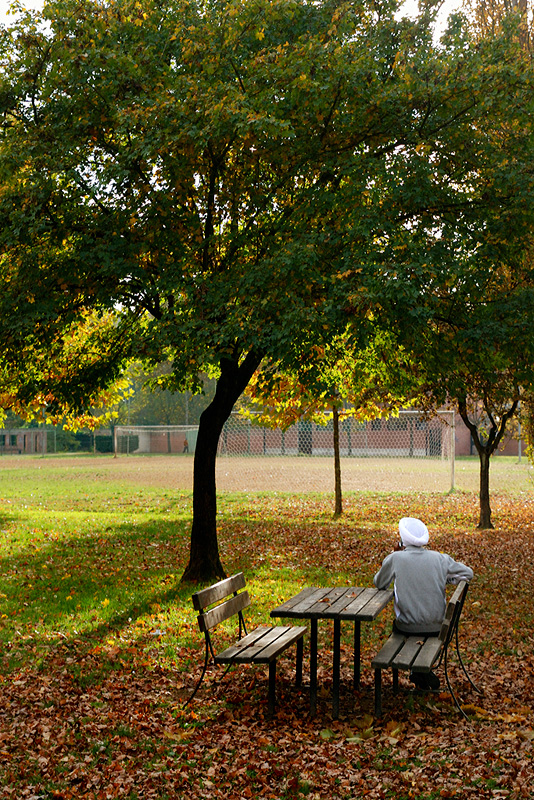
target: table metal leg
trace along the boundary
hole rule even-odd
[[[353,685],[355,690],[359,689],[360,685],[360,666],[361,662],[360,643],[360,639],[361,629],[360,620],[354,620],[354,668]]]
[[[317,660],[318,638],[318,624],[317,619],[311,619],[310,642],[310,714],[313,718],[316,714],[317,706]]]
[[[332,710],[333,718],[338,720],[339,714],[340,677],[340,656],[341,624],[339,619],[334,619],[333,659],[333,701]]]

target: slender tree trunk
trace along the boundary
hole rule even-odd
[[[227,358],[221,361],[221,373],[213,400],[200,417],[199,427],[194,459],[193,492],[193,521],[192,525],[189,561],[182,577],[182,582],[207,582],[227,577],[220,559],[216,525],[217,509],[216,486],[216,458],[219,439],[225,423],[229,417],[235,403],[244,390],[261,361],[261,356],[251,351],[240,364],[238,359]]]
[[[337,405],[334,404],[333,409],[333,432],[334,454],[335,495],[335,504],[334,517],[339,517],[343,514],[342,501],[341,472],[340,455],[339,415],[339,411]]]
[[[489,488],[490,454],[486,452],[486,448],[482,447],[479,451],[480,467],[479,499],[480,507],[480,514],[478,526],[479,529],[491,529],[494,527],[491,520],[491,512]]]

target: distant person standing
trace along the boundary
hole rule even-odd
[[[434,636],[439,634],[446,607],[446,596],[445,591],[447,583],[456,584],[463,580],[470,581],[474,575],[471,568],[443,553],[425,548],[430,538],[427,527],[420,519],[407,517],[400,520],[399,525],[400,540],[393,552],[385,558],[380,569],[374,578],[374,583],[378,589],[386,589],[394,582],[394,605],[396,618],[393,627],[394,631],[406,635]],[[439,678],[431,671],[430,673],[411,673],[410,679],[420,689],[439,689]]]

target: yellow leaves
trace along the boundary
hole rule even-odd
[[[261,41],[262,40],[265,38],[264,28],[262,28],[256,32],[256,38]]]
[[[386,724],[384,734],[390,744],[396,744],[400,739],[405,727],[405,723],[392,720]]]
[[[350,743],[358,743],[372,738],[377,733],[374,729],[374,719],[372,715],[366,714],[355,722],[356,732],[350,732],[346,737],[346,741]]]
[[[479,706],[472,704],[462,704],[462,709],[466,714],[475,716],[479,718],[486,718],[490,716],[490,715],[486,710]]]

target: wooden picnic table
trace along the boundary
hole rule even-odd
[[[333,662],[333,717],[337,719],[339,714],[341,621],[354,621],[354,664],[353,683],[356,690],[360,685],[360,647],[361,621],[373,621],[393,598],[393,591],[361,587],[305,587],[298,594],[271,611],[271,617],[302,619],[309,619],[311,624],[310,637],[310,712],[313,717],[316,713],[317,701],[317,659],[318,621],[324,619],[332,619],[334,623]]]

